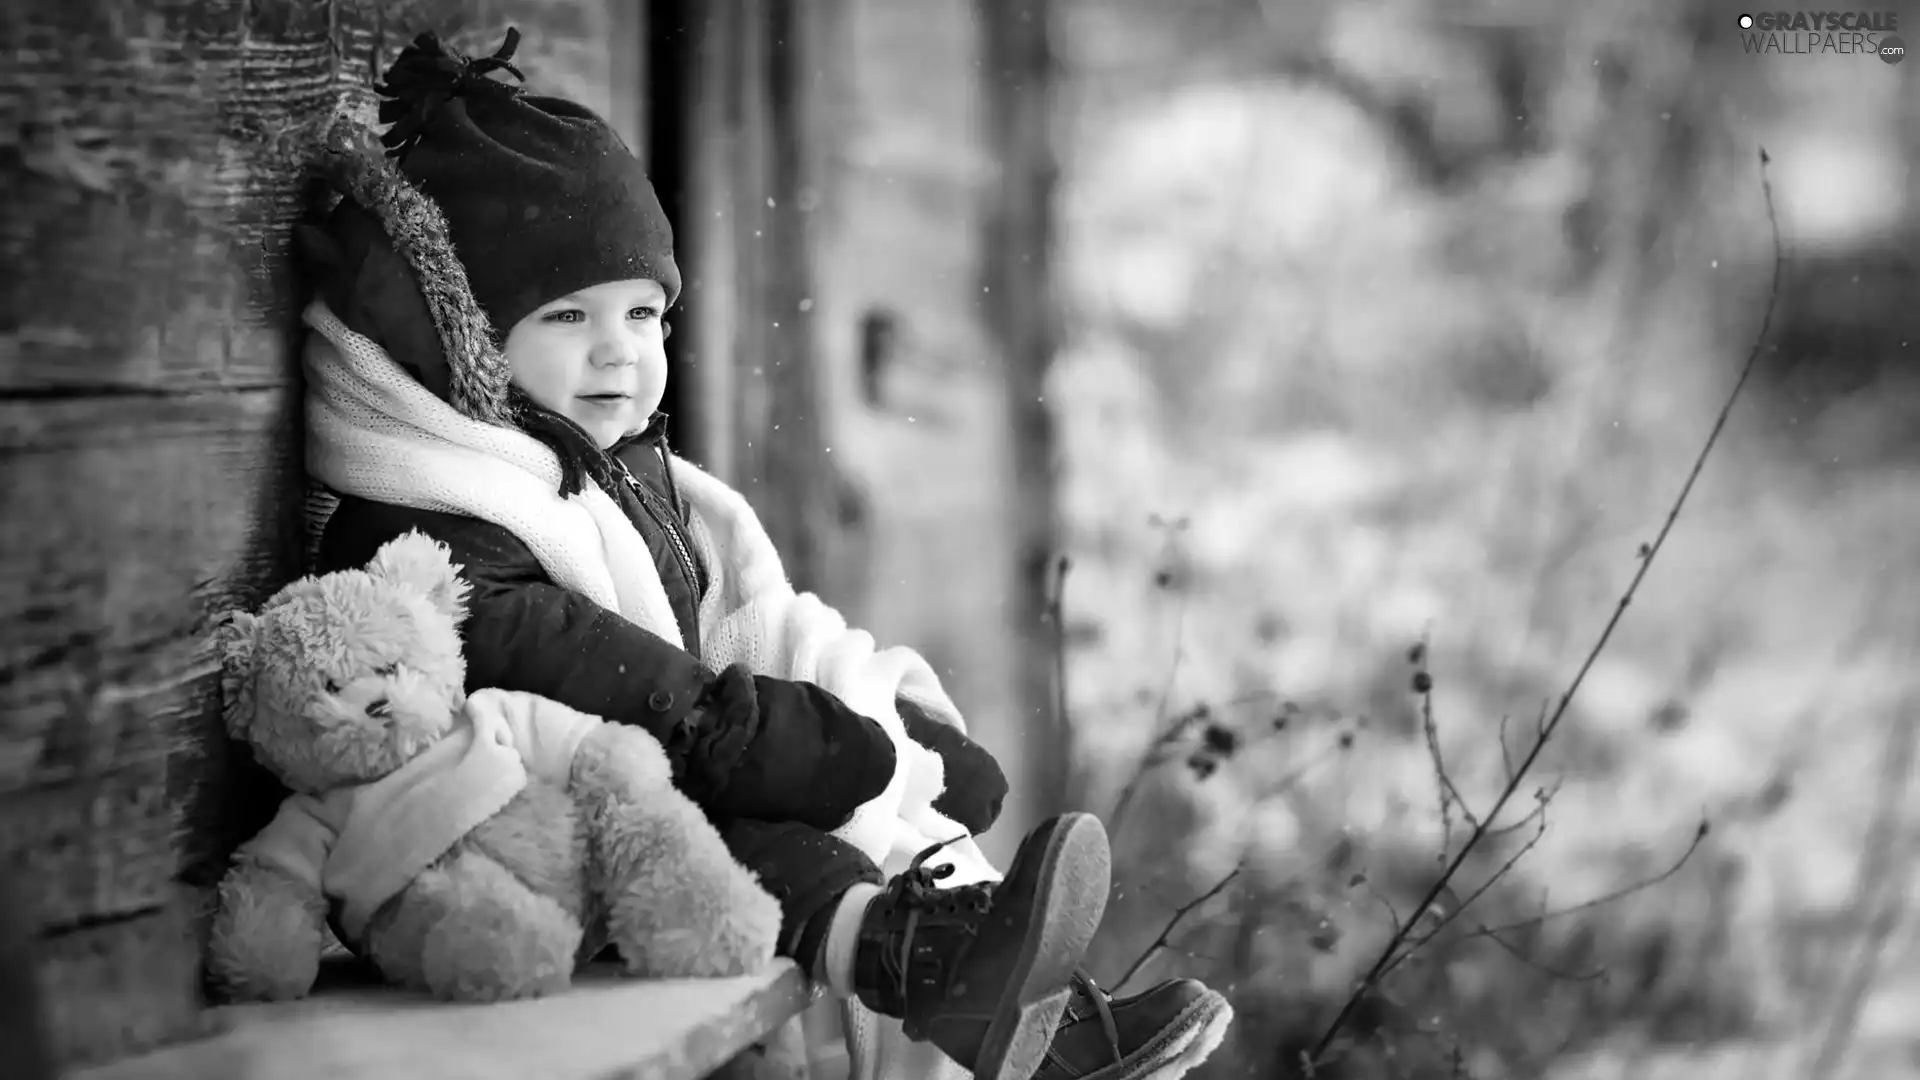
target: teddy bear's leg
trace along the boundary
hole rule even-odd
[[[211,929],[207,955],[209,970],[217,984],[236,1000],[285,1000],[303,997],[311,990],[318,971],[325,936],[326,900],[316,889],[242,852],[218,886],[219,905]]]
[[[459,847],[449,857],[421,874],[369,931],[373,959],[390,978],[448,1000],[489,1001],[533,997],[568,987],[583,933],[579,921],[551,899],[532,890],[500,864],[478,851]]]
[[[590,888],[605,900],[609,935],[631,974],[649,977],[715,977],[761,970],[772,961],[782,921],[781,909],[770,894],[732,856],[715,827],[692,801],[672,785],[670,767],[659,743],[645,731],[609,723],[595,730],[582,745],[574,763],[572,788],[590,837]]]

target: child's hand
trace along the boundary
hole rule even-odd
[[[891,783],[898,764],[895,746],[883,727],[815,684],[750,675],[743,666],[724,670],[701,702],[687,737],[670,742],[670,749],[684,754],[685,789],[706,808],[722,816],[778,822],[792,820],[829,832],[847,823],[857,808],[883,793]]]

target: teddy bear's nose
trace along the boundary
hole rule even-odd
[[[368,716],[376,718],[384,718],[390,713],[390,705],[387,698],[382,697],[370,703],[365,710]]]

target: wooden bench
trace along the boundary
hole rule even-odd
[[[66,1074],[68,1080],[317,1080],[340,1077],[416,1080],[694,1080],[769,1080],[807,1076],[796,1025],[784,1026],[808,1006],[813,990],[794,965],[784,961],[766,974],[707,980],[629,980],[610,970],[588,971],[568,993],[532,1000],[485,1005],[448,1004],[371,983],[349,964],[330,964],[313,996],[297,1002],[222,1007],[207,1013],[214,1030],[200,1040]]]

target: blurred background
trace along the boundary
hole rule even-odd
[[[1472,816],[1486,812],[1597,639],[1661,526],[1761,331],[1775,258],[1759,156],[1764,146],[1785,261],[1766,343],[1681,517],[1531,774],[1437,905],[1442,913],[1501,878],[1351,1013],[1320,1077],[1894,1077],[1920,1075],[1920,980],[1913,920],[1917,830],[1913,418],[1920,289],[1916,67],[1858,55],[1753,55],[1741,48],[1735,4],[1654,0],[1578,4],[1515,0],[1052,0],[1050,94],[995,52],[994,29],[953,3],[854,0],[820,283],[839,304],[840,463],[871,501],[871,524],[838,597],[883,636],[930,650],[989,743],[1026,769],[1021,810],[1116,809],[1119,890],[1094,970],[1111,985],[1186,911],[1128,988],[1193,974],[1232,994],[1240,1020],[1206,1077],[1292,1075],[1394,933],[1429,890],[1472,826],[1457,805],[1444,816],[1415,670],[1430,672],[1432,725],[1449,778]],[[995,212],[1057,167],[1046,287],[1057,348],[1040,375],[1025,369],[992,297],[992,267]],[[1046,728],[1047,633],[1005,647],[1008,614],[1056,593],[1022,548],[1017,478],[1052,463],[1051,495],[1069,568],[1058,597],[1065,736]],[[992,119],[1022,99],[1051,111],[1051,163]],[[883,326],[878,394],[860,393],[861,319]],[[1050,433],[1026,431],[1020,393],[1042,399]]]
[[[0,855],[26,858],[24,923],[40,935],[56,1046],[74,1060],[175,1039],[198,1022],[195,922],[230,843],[248,833],[195,614],[257,601],[300,571],[299,462],[284,227],[303,206],[287,137],[357,95],[417,28],[485,53],[516,23],[529,82],[601,108],[644,156],[674,220],[688,287],[673,337],[675,430],[686,453],[749,493],[796,577],[884,640],[922,648],[1015,785],[987,847],[1003,858],[1037,817],[1075,807],[1105,814],[1115,838],[1117,893],[1090,966],[1110,989],[1190,974],[1231,995],[1239,1021],[1201,1079],[1311,1075],[1327,1080],[1920,1077],[1920,792],[1917,788],[1920,342],[1920,65],[1858,54],[1751,53],[1723,0],[823,0],[762,6],[741,0],[273,0],[195,5],[33,2],[0,13],[14,56],[0,162],[23,186],[0,230],[13,274],[0,377],[0,532],[21,579],[0,593],[8,639],[0,687]],[[1647,558],[1750,356],[1755,364],[1670,534]],[[1584,665],[1640,570],[1648,571],[1598,658]]]

